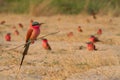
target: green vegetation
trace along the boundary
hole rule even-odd
[[[120,13],[120,4],[119,6],[120,0],[0,0],[0,13],[9,13],[24,14],[22,13],[26,14],[30,14],[39,16],[40,15],[45,15],[62,14],[81,14],[79,13],[85,12],[89,14],[90,14],[92,10],[93,11],[96,13],[105,14],[111,13],[113,15],[119,15]]]
[[[51,3],[52,7],[56,7],[57,8],[57,12],[63,14],[79,14],[84,8],[84,7],[86,0],[53,0]]]

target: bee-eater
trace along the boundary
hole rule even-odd
[[[26,41],[25,48],[23,54],[22,60],[20,64],[20,69],[23,62],[25,55],[27,55],[28,50],[30,45],[30,43],[34,43],[34,39],[35,41],[36,39],[40,33],[40,26],[44,23],[34,22],[33,21],[32,26],[30,26],[27,32],[26,37]]]
[[[5,40],[7,41],[11,41],[11,33],[7,33],[5,36]]]
[[[96,50],[97,50],[96,47],[93,42],[88,42],[87,44],[87,48],[89,51]]]
[[[47,50],[51,50],[51,48],[49,44],[47,39],[43,38],[45,39],[42,39],[42,47]]]

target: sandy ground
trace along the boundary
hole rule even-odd
[[[96,17],[98,18],[95,20],[90,16],[83,15],[73,16],[68,16],[60,15],[54,16],[34,17],[23,15],[5,15],[1,14],[0,17],[0,21],[4,20],[7,22],[3,25],[0,25],[0,80],[120,80],[120,17],[100,16],[102,15]],[[24,49],[24,47],[22,46],[13,50],[8,50],[22,44],[24,45],[26,32],[30,24],[31,19],[37,21],[46,23],[41,27],[41,33],[39,37],[46,34],[53,32],[60,31],[60,32],[54,35],[52,35],[45,37],[49,40],[49,44],[50,44],[52,48],[52,51],[48,51],[42,48],[41,44],[41,40],[37,40],[34,44],[31,44],[30,48],[27,55],[26,56],[20,72],[18,74],[19,65],[22,57],[22,53]],[[103,34],[100,36],[96,36],[103,42],[99,42],[95,43],[96,47],[99,50],[95,51],[88,51],[86,47],[86,42],[90,41],[89,40],[89,36],[95,34],[100,27],[103,31]],[[9,42],[5,41],[4,37],[7,32],[11,32],[12,38],[11,42]],[[16,26],[17,30],[21,33],[18,36],[14,34],[14,31],[13,26]],[[80,25],[83,30],[83,32],[78,32],[76,28]],[[22,29],[18,27],[18,23],[22,23],[25,27]],[[68,37],[66,33],[73,32],[73,36],[72,37]],[[81,50],[79,47],[82,46]]]

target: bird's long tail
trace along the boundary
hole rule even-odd
[[[47,43],[48,50],[52,50],[50,45]]]
[[[30,43],[29,43],[25,45],[25,49],[24,50],[22,59],[20,65],[19,70],[21,68],[23,61],[25,57],[25,54],[26,56],[30,45]]]

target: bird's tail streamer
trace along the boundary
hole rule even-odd
[[[23,61],[25,57],[25,54],[26,56],[30,45],[30,43],[29,43],[25,45],[25,49],[24,50],[22,59],[20,64],[20,68],[19,69],[21,68]]]

